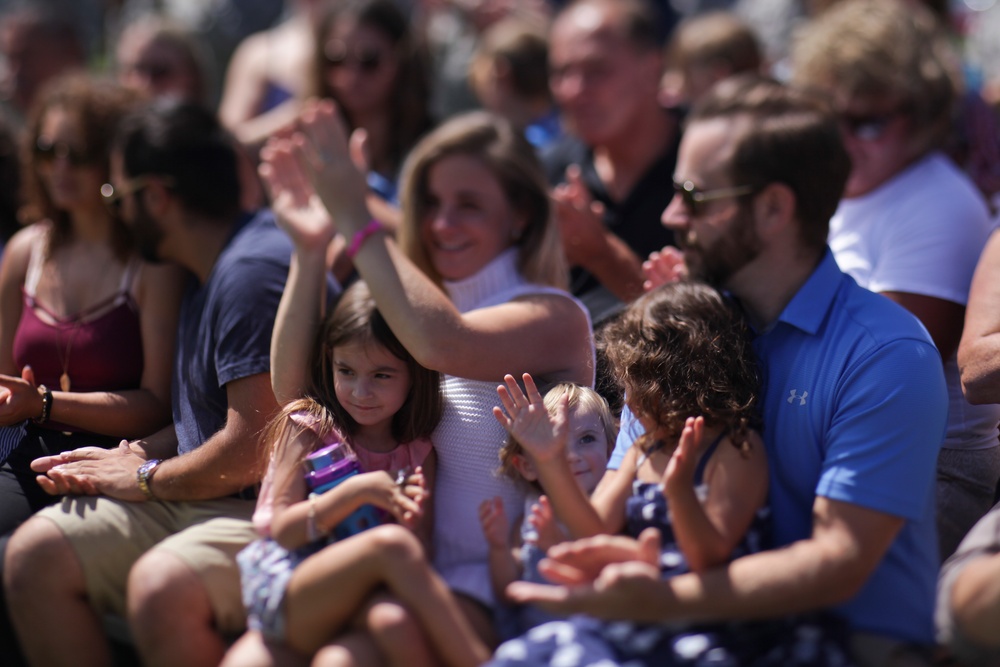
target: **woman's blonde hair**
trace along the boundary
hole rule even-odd
[[[467,156],[482,162],[497,179],[513,210],[525,219],[524,231],[511,243],[518,248],[518,268],[529,282],[567,289],[568,285],[568,272],[557,228],[552,221],[547,186],[542,169],[533,149],[521,133],[503,118],[487,112],[472,112],[451,119],[432,132],[417,144],[404,164],[401,179],[401,197],[403,220],[399,235],[400,244],[407,256],[438,284],[443,280],[431,263],[422,242],[420,228],[428,209],[428,178],[431,168],[445,158],[457,155]]]

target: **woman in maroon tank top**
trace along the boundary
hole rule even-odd
[[[176,268],[147,265],[138,259],[127,230],[102,197],[102,185],[108,180],[110,144],[119,121],[136,103],[134,96],[118,86],[76,75],[59,80],[43,93],[30,118],[23,161],[26,190],[25,218],[33,222],[10,239],[0,265],[0,439],[18,443],[0,469],[0,536],[7,533],[38,509],[54,500],[38,488],[30,464],[36,457],[88,445],[115,447],[122,440],[149,435],[169,424],[171,367],[182,277]],[[143,194],[139,183],[127,196],[136,205]]]

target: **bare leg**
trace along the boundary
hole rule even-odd
[[[226,654],[220,667],[304,667],[309,664],[307,660],[284,645],[267,640],[257,631],[248,631],[235,642]]]
[[[297,567],[290,581],[285,603],[289,645],[305,654],[312,654],[337,630],[344,627],[374,589],[384,583],[417,618],[446,664],[455,667],[479,665],[489,657],[489,651],[479,638],[448,588],[428,563],[418,539],[403,527],[392,524],[378,527],[328,547],[307,559]]]
[[[227,647],[215,627],[214,613],[208,593],[200,577],[185,563],[171,553],[152,551],[143,556],[131,569],[128,586],[128,613],[131,631],[144,665],[170,667],[181,665],[189,667],[213,667],[220,662]]]
[[[99,615],[90,607],[81,565],[70,544],[58,527],[48,519],[37,517],[29,520],[12,536],[7,551],[4,577],[10,614],[29,664],[50,665],[100,666],[111,664],[111,656]],[[59,640],[54,641],[54,630]]]
[[[423,629],[413,614],[396,600],[384,593],[375,595],[361,614],[361,624],[367,631],[390,667],[436,667],[441,663],[424,634]]]
[[[341,637],[335,642],[321,648],[316,654],[310,667],[384,667],[383,659],[370,636],[362,633],[352,633]]]

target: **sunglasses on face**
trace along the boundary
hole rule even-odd
[[[110,183],[104,183],[100,189],[103,201],[109,212],[116,217],[120,217],[122,204],[125,197],[138,193],[153,183],[158,181],[169,187],[173,184],[172,180],[163,176],[153,175],[145,175],[128,180],[118,187]]]
[[[899,110],[883,114],[857,114],[843,113],[839,114],[839,121],[842,127],[848,134],[861,141],[876,141],[884,137],[890,123],[903,113]]]
[[[711,201],[744,196],[754,193],[757,188],[751,185],[746,185],[704,190],[698,189],[691,180],[681,183],[673,182],[674,195],[680,196],[685,207],[692,216],[701,216],[704,212],[704,204]]]
[[[34,148],[35,159],[42,163],[48,164],[53,162],[57,159],[64,159],[73,167],[93,165],[97,160],[88,152],[77,149],[63,142],[53,142],[40,137],[36,142]]]
[[[330,68],[339,68],[354,64],[361,71],[365,73],[373,73],[379,69],[385,60],[385,55],[381,50],[373,48],[360,48],[350,52],[342,42],[331,42],[324,50],[324,57],[327,64]]]

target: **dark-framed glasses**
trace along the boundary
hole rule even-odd
[[[350,51],[342,41],[330,41],[325,47],[323,53],[327,65],[332,68],[338,68],[353,64],[362,72],[370,74],[377,71],[385,61],[386,55],[381,49],[361,47]]]
[[[159,182],[168,187],[172,186],[173,180],[161,175],[142,175],[124,182],[116,188],[112,183],[105,183],[101,186],[100,190],[104,204],[113,215],[120,216],[122,201],[125,197],[139,192],[155,182]]]
[[[692,181],[686,181],[682,183],[674,182],[673,187],[675,195],[680,196],[685,208],[694,216],[698,216],[704,213],[704,203],[717,200],[745,196],[753,193],[757,190],[757,186],[751,185],[744,185],[706,190],[698,189]]]
[[[96,157],[88,151],[82,150],[60,141],[54,142],[40,136],[36,141],[34,147],[34,156],[39,162],[48,164],[58,159],[64,159],[73,167],[94,165],[97,161]]]

